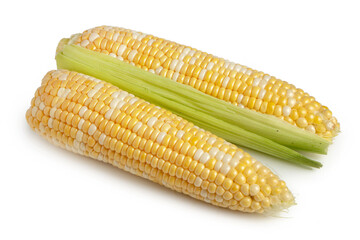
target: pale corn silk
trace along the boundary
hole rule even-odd
[[[284,209],[294,204],[294,199],[286,184],[266,167],[239,148],[179,117],[164,109],[149,103],[110,84],[82,74],[65,70],[56,70],[47,73],[31,102],[31,106],[25,115],[29,124],[36,132],[56,145],[79,154],[87,156],[113,165],[119,168],[150,180],[203,201],[222,207],[245,212],[267,213]]]
[[[327,107],[322,105],[307,93],[293,85],[264,73],[206,53],[193,48],[147,34],[127,29],[108,26],[102,26],[93,28],[72,36],[70,42],[91,50],[100,52],[114,57],[148,71],[168,78],[174,81],[191,86],[203,92],[241,107],[245,107],[266,114],[273,115],[298,127],[330,140],[339,132],[340,126],[336,118],[332,116],[332,112]]]

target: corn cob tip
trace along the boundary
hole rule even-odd
[[[110,84],[86,75],[66,70],[55,70],[47,73],[31,102],[31,106],[26,113],[26,118],[31,128],[54,144],[66,149],[113,165],[119,168],[158,183],[169,188],[214,205],[239,211],[261,213],[278,211],[290,207],[294,202],[294,198],[284,182],[268,168],[237,147],[181,118],[164,109],[158,107],[117,88]]]
[[[80,36],[80,34],[74,34],[69,38],[62,38],[59,42],[56,49],[56,52],[55,57],[58,53],[62,52],[63,49],[65,45],[69,45],[75,43],[75,42]]]
[[[70,39],[68,38],[62,38],[59,42],[56,49],[56,54],[54,55],[56,55],[63,50],[64,46],[67,45]]]

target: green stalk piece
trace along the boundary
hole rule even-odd
[[[326,154],[330,142],[316,135],[291,125],[275,117],[240,108],[205,94],[191,87],[167,79],[152,73],[148,72],[105,54],[93,51],[68,43],[69,39],[63,39],[58,46],[56,57],[58,69],[66,69],[93,76],[111,83],[120,88],[161,107],[165,108],[207,130],[235,144],[268,154],[287,161],[307,166],[319,168],[323,165],[317,161],[311,160],[294,150],[298,149],[322,154]]]

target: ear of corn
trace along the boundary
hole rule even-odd
[[[302,128],[296,127],[290,127],[290,124],[283,124],[287,121],[281,120],[282,117],[276,117],[268,113],[263,114],[260,110],[258,115],[255,111],[249,111],[238,107],[237,104],[232,104],[232,108],[227,105],[224,100],[215,101],[215,98],[206,98],[201,95],[211,96],[210,92],[202,91],[206,94],[198,95],[202,88],[196,88],[200,83],[193,87],[189,86],[182,81],[164,81],[166,78],[151,76],[152,74],[147,75],[142,71],[136,71],[125,64],[119,64],[120,60],[146,70],[152,73],[159,73],[159,72],[145,66],[140,66],[142,61],[135,63],[125,59],[121,56],[118,56],[120,49],[124,49],[127,45],[121,46],[122,37],[118,37],[116,40],[106,39],[111,37],[111,33],[117,35],[123,30],[125,35],[131,38],[133,31],[109,27],[95,28],[97,32],[101,28],[101,34],[95,39],[96,33],[92,32],[94,29],[86,31],[82,34],[73,35],[70,39],[66,39],[62,40],[58,47],[57,62],[60,68],[65,65],[69,66],[68,61],[72,58],[79,62],[84,64],[82,71],[87,74],[99,74],[97,76],[107,81],[111,81],[100,75],[105,71],[110,70],[112,74],[119,74],[136,75],[136,77],[148,82],[151,85],[157,84],[158,87],[165,88],[174,95],[180,95],[192,102],[195,98],[203,100],[201,109],[213,113],[216,117],[241,127],[252,132],[270,139],[291,148],[325,154],[330,143],[319,135],[311,133],[313,131],[298,131]],[[131,41],[140,44],[140,41],[148,50],[153,48],[160,53],[164,50],[159,50],[153,45],[149,46],[146,39],[144,38]],[[148,51],[141,52],[142,58],[157,62],[157,60]],[[335,124],[327,123],[333,127],[334,132],[338,132],[338,124],[332,116],[330,120],[325,121],[333,121]],[[91,52],[102,52],[99,54],[95,54],[93,59],[87,59]],[[105,44],[95,44],[95,49],[90,40],[101,41]],[[105,47],[107,50],[101,48],[111,41],[114,48]],[[72,43],[77,43],[80,48],[67,48]],[[200,81],[202,85],[213,84],[208,82]],[[106,54],[114,58],[110,60],[104,57]],[[326,116],[317,110],[316,110],[320,117]],[[195,77],[185,76],[195,82]],[[90,73],[88,68],[94,71],[94,66],[97,71]],[[90,49],[86,53],[80,49]],[[283,88],[289,88],[289,84],[285,84]],[[178,75],[175,71],[170,70],[174,75]],[[230,112],[230,115],[225,112],[224,108]],[[318,103],[311,101],[311,104],[317,105]],[[63,54],[67,54],[67,58],[62,57]],[[110,34],[102,37],[105,32]],[[240,77],[241,84],[248,84],[243,82]],[[199,61],[203,58],[198,56]],[[81,70],[72,68],[74,70],[80,71]],[[114,52],[118,47],[118,52]],[[259,104],[263,101],[258,100]],[[243,118],[250,119],[245,121]],[[101,65],[101,74],[99,67]],[[117,82],[111,82],[116,85]],[[299,92],[304,92],[300,89]],[[124,86],[118,85],[123,88]],[[84,53],[84,55],[78,53]],[[204,71],[210,71],[205,69]],[[179,112],[173,111],[179,114]],[[279,119],[278,121],[273,119]],[[325,122],[323,120],[318,121]],[[330,140],[330,137],[326,139]]]
[[[286,186],[285,182],[281,180],[267,168],[239,148],[179,117],[166,110],[149,103],[110,84],[82,74],[65,70],[50,71],[44,78],[41,85],[36,92],[26,116],[29,125],[38,133],[53,143],[74,152],[103,161],[142,177],[146,178],[177,191],[218,206],[248,212],[258,212],[271,211],[286,208],[294,203],[294,198]]]
[[[322,105],[311,96],[295,86],[264,73],[214,56],[190,47],[186,46],[147,34],[127,29],[107,26],[91,28],[73,37],[71,42],[87,49],[109,55],[148,71],[168,78],[180,83],[191,86],[202,92],[231,103],[236,106],[248,108],[266,114],[275,116],[289,123],[325,138],[330,139],[339,132],[339,124],[327,107]]]
[[[260,135],[252,133],[242,128],[242,124],[247,124],[253,127],[257,126],[260,132],[267,128],[269,133],[282,135],[290,139],[280,128],[270,127],[266,124],[261,123],[237,114],[231,109],[250,112],[250,110],[240,109],[232,105],[211,97],[192,88],[175,82],[165,80],[160,76],[145,71],[108,56],[93,52],[74,45],[66,45],[56,57],[59,68],[63,68],[84,73],[96,77],[103,79],[150,102],[167,109],[195,123],[200,127],[204,128],[228,140],[235,144],[247,147],[291,162],[313,167],[321,167],[320,163],[307,158],[295,151]],[[305,148],[316,148],[310,144],[318,146],[319,151],[324,150],[329,142],[315,135],[309,134],[312,137],[320,138],[321,142],[317,145],[317,141],[305,141],[300,138],[304,143]],[[286,124],[289,128],[299,131],[307,137],[308,132],[302,130],[288,124]],[[251,114],[259,114],[251,111]],[[280,120],[271,118],[277,122]],[[283,128],[283,122],[279,125]]]

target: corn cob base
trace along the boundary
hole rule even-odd
[[[121,169],[151,180],[172,189],[186,194],[217,206],[248,212],[257,212],[272,211],[286,208],[294,203],[294,199],[285,182],[281,180],[267,168],[237,147],[212,134],[201,129],[175,115],[115,87],[110,84],[82,74],[65,70],[58,70],[47,73],[31,102],[31,106],[25,115],[30,126],[38,133],[56,145],[79,154],[87,156],[113,165]]]
[[[76,34],[71,37],[70,42],[91,50],[103,53],[114,57],[153,73],[166,77],[170,79],[193,87],[203,92],[241,107],[245,107],[266,114],[273,115],[300,128],[304,129],[327,139],[331,139],[339,133],[340,125],[329,109],[318,102],[311,96],[293,85],[264,73],[211,55],[193,48],[147,34],[126,29],[108,26],[102,26],[87,30],[80,34]]]

